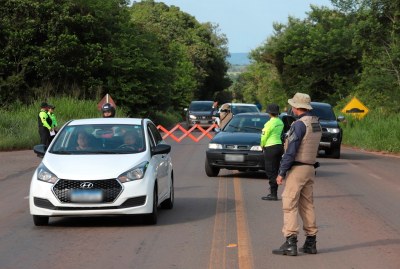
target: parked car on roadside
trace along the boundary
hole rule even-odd
[[[189,106],[189,107],[184,109],[185,113],[185,119],[188,130],[189,129],[195,125],[196,124],[197,124],[202,127],[209,127],[214,124],[214,120],[213,118],[214,112],[216,112],[213,107],[214,101],[192,101]]]
[[[174,202],[174,182],[172,161],[170,154],[171,146],[165,143],[153,122],[149,119],[129,118],[98,118],[94,119],[82,119],[69,121],[60,130],[46,151],[45,145],[38,145],[34,146],[34,152],[44,158],[35,171],[31,180],[29,197],[30,213],[33,217],[34,224],[38,226],[48,225],[50,217],[65,216],[76,216],[143,215],[145,220],[149,224],[155,224],[157,220],[157,213],[158,207],[172,209]]]
[[[206,150],[205,169],[207,176],[214,177],[218,175],[221,169],[245,171],[257,171],[265,169],[265,165],[264,156],[260,145],[261,133],[265,124],[270,118],[269,114],[265,113],[254,112],[252,113],[241,113],[234,116],[221,131],[219,131],[209,143],[208,149]],[[291,116],[283,115],[282,118],[285,126],[283,134],[289,130],[291,122],[294,120]]]
[[[343,131],[338,122],[344,121],[345,117],[341,116],[336,117],[331,105],[327,103],[317,102],[311,102],[312,109],[311,113],[319,118],[320,124],[322,128],[322,135],[321,140],[319,146],[319,150],[323,150],[326,155],[339,159],[341,154],[341,142],[342,144]],[[287,114],[294,116],[294,115],[290,107]]]

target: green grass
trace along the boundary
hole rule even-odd
[[[343,144],[352,146],[367,150],[378,151],[382,151],[392,153],[400,153],[400,115],[385,115],[379,112],[370,111],[364,118],[360,119],[354,118],[350,116],[346,116],[346,121],[341,124],[344,132],[343,137]]]

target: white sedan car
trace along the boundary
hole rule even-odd
[[[30,212],[33,217],[34,224],[38,226],[48,225],[50,217],[65,216],[134,215],[138,214],[143,215],[148,224],[155,224],[157,220],[157,211],[158,207],[169,209],[173,208],[174,198],[174,182],[172,161],[170,156],[171,146],[166,144],[153,122],[148,119],[124,118],[98,118],[73,120],[65,124],[58,133],[47,150],[44,145],[38,145],[34,147],[34,153],[44,158],[34,173],[31,181],[29,198]]]

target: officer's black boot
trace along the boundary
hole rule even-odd
[[[270,194],[269,194],[266,196],[262,197],[262,200],[268,200],[277,201],[278,199],[277,193],[278,187],[271,187],[270,190]]]
[[[273,254],[284,255],[293,256],[297,256],[297,236],[295,235],[291,235],[287,237],[286,240],[279,249],[276,249],[272,251]]]
[[[304,244],[302,248],[299,248],[299,251],[304,253],[313,254],[317,254],[316,242],[316,237],[315,235],[313,236],[307,236]]]

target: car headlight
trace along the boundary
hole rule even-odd
[[[189,118],[195,120],[197,117],[194,115],[189,115]]]
[[[37,178],[38,180],[53,184],[57,182],[58,181],[58,177],[49,170],[45,165],[41,164],[38,168],[37,173]]]
[[[209,143],[209,144],[208,148],[211,149],[222,149],[222,145],[221,144],[213,143]]]
[[[143,162],[137,166],[125,172],[116,178],[122,183],[130,182],[132,181],[141,179],[144,177],[146,170],[148,166],[148,162],[146,161],[147,162]]]
[[[255,146],[252,146],[250,149],[250,151],[262,151],[262,147],[259,145]]]
[[[330,133],[339,133],[340,131],[340,129],[338,128],[327,128],[327,131]]]

